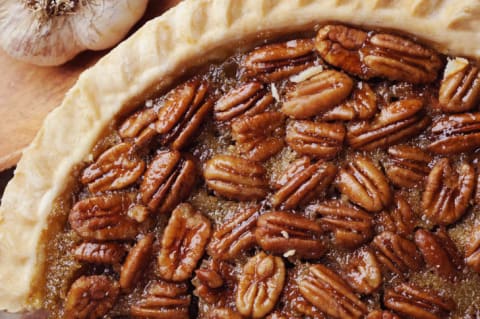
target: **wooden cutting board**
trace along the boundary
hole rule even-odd
[[[40,127],[46,115],[53,109],[60,104],[66,92],[75,82],[81,72],[93,64],[101,57],[106,54],[109,50],[98,52],[84,52],[63,66],[55,67],[39,67],[30,65],[14,60],[0,50],[0,171],[14,166],[20,158],[22,149],[29,144]],[[133,29],[134,30],[149,20],[161,14],[182,0],[151,0],[144,17]]]

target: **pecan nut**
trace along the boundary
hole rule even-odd
[[[368,34],[361,30],[340,25],[326,25],[319,30],[315,39],[315,46],[321,57],[328,63],[340,68],[348,73],[368,79],[370,77],[364,68],[359,51],[368,39]]]
[[[283,130],[284,115],[279,112],[266,112],[252,116],[243,116],[237,119],[232,122],[232,137],[236,142],[237,150],[249,160],[258,161],[264,161],[274,155],[281,151],[284,145],[283,138],[284,128]]]
[[[471,236],[471,238],[468,245],[467,246],[465,254],[466,256],[465,261],[467,265],[475,271],[479,273],[480,273],[480,225],[476,225],[476,226]]]
[[[436,319],[447,318],[450,312],[454,310],[456,306],[453,300],[441,296],[438,292],[431,290],[420,289],[410,284],[402,283],[394,288],[386,290],[384,296],[384,305],[389,309],[409,318],[422,319]]]
[[[376,291],[382,283],[382,275],[380,267],[374,254],[369,248],[362,248],[352,253],[347,263],[343,265],[342,270],[345,279],[356,292],[363,294],[370,294]]]
[[[84,170],[80,179],[81,184],[88,185],[90,192],[94,193],[112,190],[116,190],[124,188],[136,182],[143,172],[145,168],[145,162],[137,156],[132,146],[127,143],[122,143],[112,147],[101,154],[98,159]]]
[[[345,319],[358,319],[367,314],[367,307],[353,292],[344,280],[337,274],[325,266],[319,264],[309,266],[307,272],[299,276],[297,280],[300,292],[305,299],[332,318]]]
[[[406,145],[397,145],[389,148],[388,153],[390,156],[386,164],[386,174],[393,184],[399,187],[409,188],[414,187],[423,181],[430,171],[429,164],[432,160],[432,156],[418,147]]]
[[[322,120],[329,121],[342,120],[340,121],[361,120],[367,120],[374,116],[377,111],[377,97],[375,93],[367,83],[363,82],[359,82],[353,91],[352,98],[328,111],[321,116]]]
[[[368,213],[363,210],[338,200],[331,200],[317,205],[314,207],[315,213],[321,217],[318,221],[323,228],[333,233],[335,246],[347,248],[355,248],[371,239],[373,235],[373,219]]]
[[[309,159],[305,157],[298,160],[292,163],[283,176],[280,177],[279,188],[275,194],[271,197],[270,201],[273,207],[277,208],[279,207],[286,210],[295,208],[300,205],[306,204],[312,200],[321,196],[328,188],[333,181],[335,177],[337,170],[333,164],[320,161],[316,163],[310,163]]]
[[[277,254],[294,254],[297,258],[314,259],[319,259],[325,252],[327,247],[322,240],[322,236],[323,232],[322,228],[313,221],[305,217],[286,212],[269,212],[259,217],[255,234],[257,242],[262,249]]]
[[[268,185],[265,177],[266,171],[262,165],[256,162],[229,155],[217,155],[205,163],[205,168],[203,173],[208,187],[216,192],[216,193],[229,199],[244,200],[255,200],[262,199],[268,194]]]
[[[439,70],[442,66],[442,62],[440,57],[434,50],[424,47],[405,38],[389,34],[385,34],[379,33],[372,36],[369,40],[371,47],[364,47],[368,53],[362,56],[364,65],[370,70],[373,77],[384,77],[391,80],[407,81],[413,83],[430,83],[437,79]]]
[[[288,316],[280,317],[278,319],[301,319],[305,318],[318,319],[327,319],[324,313],[314,306],[309,302],[299,293],[299,297],[291,301],[291,307],[293,308],[293,312],[295,316],[289,313],[288,312]],[[274,316],[272,319],[276,319]],[[291,294],[288,295],[291,296]]]
[[[313,65],[316,59],[314,44],[313,39],[298,39],[285,42],[266,45],[257,48],[248,54],[243,63],[247,77],[256,78],[265,82],[272,82],[280,80],[292,75],[300,72]]]
[[[415,243],[397,234],[387,231],[385,231],[378,235],[373,239],[372,246],[375,250],[375,254],[379,263],[383,265],[384,269],[388,270],[400,276],[402,276],[410,270],[416,271],[420,270],[423,265],[422,257],[415,244]]]
[[[421,100],[415,99],[406,99],[391,103],[380,111],[371,121],[362,121],[349,125],[347,129],[347,141],[352,148],[363,150],[373,150],[379,148],[385,148],[392,145],[417,135],[427,127],[430,122],[430,118],[426,116],[423,111],[424,104]]]
[[[253,318],[262,318],[272,311],[279,298],[284,285],[286,271],[282,258],[268,255],[263,252],[261,252],[248,260],[244,267],[239,279],[238,287],[236,295],[236,306],[241,315]]]
[[[345,136],[345,128],[343,124],[339,123],[316,122],[302,120],[304,121],[292,121],[287,125],[286,141],[289,146],[299,154],[311,156],[315,158],[319,158],[330,159],[335,157],[342,149]]]
[[[413,231],[417,221],[416,217],[410,205],[400,194],[396,193],[394,196],[393,204],[388,209],[381,212],[375,219],[376,225],[376,230],[378,234],[384,231],[389,231],[401,235],[406,236],[410,235]]]
[[[122,194],[110,194],[110,195],[88,198],[80,201],[75,204],[69,214],[69,222],[71,226],[82,238],[93,240],[108,240],[131,239],[135,237],[139,230],[139,224],[133,219],[128,216],[128,211],[131,206],[132,202],[129,196]]]
[[[69,319],[80,319],[101,318],[110,311],[114,305],[119,294],[119,287],[117,283],[104,275],[99,275],[95,276],[83,276],[77,279],[72,285],[67,295],[64,310],[64,318]]]
[[[300,293],[298,284],[296,279],[301,271],[304,271],[300,267],[296,267],[293,271],[289,272],[287,283],[282,294],[283,296],[280,302],[286,305],[281,309],[281,313],[286,315],[283,317],[279,316],[279,319],[300,319],[304,318],[319,319],[326,319],[326,315],[321,311],[304,298],[302,294]],[[270,318],[275,319],[275,317]]]
[[[480,101],[480,73],[479,68],[465,59],[461,58],[458,58],[448,61],[439,91],[439,102],[441,109],[445,112],[464,112],[473,109]]]
[[[281,107],[281,111],[292,118],[299,119],[304,119],[325,113],[344,101],[350,94],[353,88],[353,81],[347,74],[333,70],[326,70],[310,78],[295,85],[293,89],[286,94],[286,100]]]
[[[379,77],[391,80],[406,81],[413,83],[429,83],[434,81],[442,64],[441,59],[435,51],[417,44],[410,40],[402,37],[389,34],[372,32],[368,33],[362,30],[341,25],[326,25],[319,30],[315,40],[316,48],[320,55],[325,61],[350,73],[364,79]]]
[[[349,200],[371,212],[377,212],[391,203],[392,199],[392,192],[388,183],[387,179],[381,170],[369,159],[363,156],[357,156],[345,166],[340,169],[336,185],[341,193],[348,197]]]
[[[144,174],[144,178],[140,186],[140,192],[144,203],[152,210],[161,214],[168,213],[179,203],[189,195],[196,181],[197,174],[195,165],[193,161],[188,159],[183,159],[179,151],[160,151],[152,161]]]
[[[236,269],[241,270],[234,265],[234,264],[209,258],[202,263],[202,267],[197,269],[195,272],[195,276],[191,281],[194,287],[193,294],[199,298],[201,303],[200,305],[201,311],[197,316],[211,318],[207,315],[212,313],[212,310],[228,304],[233,305],[229,302],[234,302],[234,296],[237,285],[237,276]]]
[[[457,271],[461,269],[463,262],[459,254],[455,245],[444,228],[440,228],[434,233],[420,228],[415,233],[415,242],[417,246],[422,254],[426,264],[432,269],[438,273],[439,275],[451,280],[455,279]]]
[[[120,263],[126,252],[123,246],[119,244],[113,243],[105,243],[87,242],[83,242],[75,248],[73,253],[76,259],[80,261],[91,263],[100,264],[109,264],[114,265]]]
[[[259,215],[259,207],[254,206],[243,210],[238,213],[230,220],[225,222],[214,232],[211,240],[207,248],[207,251],[209,255],[219,260],[228,260],[233,259],[239,255],[243,251],[252,248],[256,243],[254,231],[257,223],[257,219]]]
[[[215,303],[219,298],[219,292],[220,288],[224,285],[224,281],[222,277],[218,272],[213,269],[206,268],[196,269],[195,273],[196,275],[192,282],[195,287],[194,294],[200,298],[211,304]]]
[[[158,273],[161,278],[170,281],[182,281],[188,279],[191,275],[201,257],[203,256],[204,250],[211,233],[211,225],[209,220],[189,204],[184,203],[177,206],[177,208],[173,211],[167,226],[164,232],[161,244],[161,250],[158,259]]]
[[[480,147],[480,113],[464,113],[460,114],[457,114],[445,116],[440,118],[434,122],[431,128],[431,133],[434,141],[428,145],[428,149],[433,152],[439,154],[454,154],[473,151]]]
[[[230,91],[217,100],[214,106],[214,118],[219,121],[227,121],[242,115],[251,116],[263,113],[274,101],[272,94],[264,89],[264,85],[258,82],[248,82]]]
[[[209,86],[207,82],[196,79],[192,79],[178,86],[168,93],[162,106],[158,112],[158,120],[155,124],[155,129],[160,135],[160,141],[165,145],[170,145],[171,149],[179,150],[188,145],[203,122],[203,120],[213,107],[213,101],[207,95]]]
[[[118,130],[120,137],[125,141],[131,141],[136,147],[140,147],[144,146],[150,142],[157,134],[154,124],[158,118],[157,114],[153,108],[145,108],[136,112],[125,120]]]
[[[132,306],[130,312],[134,317],[147,318],[170,319],[170,318],[181,319],[189,319],[189,309],[191,297],[188,293],[188,286],[184,283],[170,283],[159,281],[155,281],[149,283],[141,300]]]
[[[376,310],[374,311],[369,313],[369,315],[365,318],[368,319],[402,319],[396,315],[392,313],[387,311]]]
[[[120,277],[119,283],[122,290],[127,291],[131,290],[134,286],[140,277],[142,271],[147,265],[152,253],[154,238],[153,234],[148,234],[143,238],[137,242],[137,243],[129,252],[124,263],[121,268]]]
[[[454,223],[465,213],[467,209],[474,190],[475,178],[475,171],[472,165],[464,163],[459,167],[458,172],[451,166],[450,160],[446,158],[441,158],[432,169],[428,177],[426,187],[422,197],[422,205],[425,216],[431,221],[437,224],[444,225],[448,225]]]

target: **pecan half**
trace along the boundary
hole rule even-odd
[[[275,194],[270,199],[272,206],[276,208],[280,207],[285,210],[296,208],[297,206],[305,204],[316,198],[320,197],[327,189],[333,181],[336,175],[337,169],[333,164],[320,161],[316,163],[311,163],[309,159],[305,157],[292,163],[284,175],[280,177],[278,184],[279,188]]]
[[[315,40],[316,48],[320,55],[325,61],[350,73],[365,79],[377,77],[386,78],[390,80],[406,81],[413,83],[429,83],[434,81],[442,64],[441,59],[435,51],[417,44],[406,38],[389,34],[373,32],[368,33],[359,29],[340,25],[326,25],[319,30]]]
[[[242,64],[246,71],[246,75],[252,78],[256,78],[265,82],[272,82],[280,80],[297,73],[313,65],[316,57],[313,39],[297,39],[285,42],[266,45],[257,48],[248,54]]]
[[[263,84],[256,82],[248,82],[230,91],[217,100],[214,107],[214,118],[219,121],[225,121],[230,120],[241,115],[250,116],[263,113],[269,105],[273,103],[274,99],[271,93],[266,91]]]
[[[353,292],[344,280],[337,274],[325,266],[319,264],[309,266],[307,272],[301,275],[297,280],[300,292],[309,302],[332,318],[345,319],[358,319],[367,314],[367,307]]]
[[[472,165],[464,163],[459,167],[457,171],[452,167],[449,158],[441,158],[432,169],[428,177],[426,187],[422,197],[423,212],[428,219],[437,224],[444,225],[448,225],[457,221],[466,211],[474,190],[475,178],[475,171]]]
[[[350,94],[353,88],[353,81],[347,74],[333,70],[326,70],[310,78],[295,85],[293,89],[286,93],[286,100],[282,106],[281,111],[291,117],[297,119],[304,119],[327,112],[337,105],[344,101]]]
[[[385,231],[378,235],[373,239],[372,246],[375,250],[375,254],[379,263],[383,265],[384,268],[400,276],[402,276],[410,270],[416,271],[420,270],[423,265],[422,257],[416,247],[415,243],[397,234],[387,231]]]
[[[94,193],[112,190],[116,190],[124,188],[134,183],[141,175],[145,168],[145,163],[135,152],[131,144],[125,143],[121,143],[110,148],[100,155],[98,159],[84,170],[80,179],[81,184],[88,185],[90,192]]]
[[[209,220],[189,204],[184,203],[179,205],[173,212],[163,234],[160,253],[158,257],[158,273],[161,278],[170,281],[182,281],[188,279],[191,275],[203,253],[211,232],[211,226]]]
[[[369,315],[365,318],[368,319],[402,319],[396,315],[392,313],[387,311],[376,310],[374,311],[369,313]]]
[[[323,228],[333,233],[335,245],[344,248],[355,248],[372,238],[373,234],[373,219],[368,213],[363,210],[338,200],[331,200],[314,206],[315,213],[321,217],[318,221]]]
[[[321,115],[322,120],[330,121],[339,120],[345,121],[354,120],[367,120],[374,116],[377,111],[377,97],[375,93],[367,83],[363,82],[358,82],[350,99]]]
[[[158,120],[155,125],[155,129],[160,135],[160,140],[164,145],[168,145],[175,150],[179,150],[188,145],[203,122],[203,120],[213,107],[213,101],[207,95],[209,85],[206,81],[202,81],[198,79],[192,79],[178,86],[169,92],[166,97],[164,103],[158,112]]]
[[[410,284],[403,283],[392,289],[386,289],[384,296],[384,305],[389,309],[409,318],[422,319],[436,319],[447,318],[450,312],[456,308],[454,301],[448,298],[443,297],[437,292],[433,290],[420,289]]]
[[[430,124],[430,119],[424,114],[423,109],[424,105],[422,101],[417,99],[406,99],[391,103],[384,108],[370,121],[362,121],[352,124],[347,127],[347,141],[352,148],[364,150],[371,150],[387,147],[412,137],[423,131]]]
[[[239,255],[243,251],[252,248],[256,243],[254,231],[257,223],[257,219],[259,215],[259,207],[255,206],[243,210],[237,213],[232,219],[225,222],[214,232],[211,240],[207,248],[207,251],[209,255],[219,260],[228,260],[233,259]]]
[[[296,280],[299,276],[299,272],[304,271],[298,267],[289,273],[286,285],[282,294],[282,298],[279,303],[284,305],[281,310],[285,317],[279,317],[279,319],[300,319],[304,318],[319,319],[326,319],[326,315],[303,297],[303,296],[300,292],[298,284]],[[276,317],[271,317],[273,319]]]
[[[363,70],[363,63],[360,54],[360,50],[368,39],[368,34],[361,30],[341,25],[326,25],[319,30],[315,39],[315,46],[321,57],[328,63],[338,67],[347,72],[367,79],[370,77],[366,70]]]
[[[443,112],[464,112],[473,109],[480,101],[480,75],[479,68],[475,65],[467,60],[462,58],[458,58],[448,61],[439,91],[439,103]]]
[[[293,253],[297,258],[316,259],[321,257],[326,252],[326,246],[322,241],[322,236],[323,232],[322,228],[313,221],[305,217],[286,212],[269,212],[259,217],[255,234],[257,242],[263,250],[282,255],[287,253]]]
[[[389,148],[388,153],[390,156],[386,164],[386,174],[393,184],[399,187],[411,188],[416,186],[423,181],[430,171],[429,164],[432,160],[432,156],[418,147],[406,145],[397,145]]]
[[[223,196],[229,199],[244,200],[255,200],[262,199],[268,194],[268,185],[265,176],[266,170],[262,165],[256,162],[229,155],[217,155],[210,159],[205,165],[203,174],[205,178],[208,187],[213,190],[219,195]]]
[[[157,154],[150,164],[146,171],[142,182],[140,186],[140,192],[144,203],[152,210],[161,214],[168,213],[179,203],[189,195],[196,181],[197,174],[195,165],[193,161],[188,159],[183,159],[179,151],[162,151]]]
[[[196,275],[192,282],[195,287],[194,294],[200,298],[211,304],[216,302],[220,298],[219,293],[219,289],[224,285],[224,281],[222,277],[218,272],[213,269],[206,268],[196,269],[195,273]]]
[[[369,248],[362,248],[349,255],[351,256],[348,260],[342,267],[342,273],[344,274],[344,278],[355,291],[362,294],[370,294],[376,291],[382,283],[382,275],[380,267],[374,254]]]
[[[75,248],[73,253],[76,259],[80,261],[91,263],[100,264],[109,264],[114,265],[120,263],[126,252],[123,246],[119,244],[113,243],[105,243],[87,242],[83,242]]]
[[[124,141],[128,140],[128,141],[132,140],[134,145],[137,147],[141,147],[145,145],[157,134],[154,123],[158,118],[157,114],[153,108],[145,108],[141,110],[136,112],[125,120],[118,130],[120,136]]]
[[[405,38],[389,34],[378,33],[373,35],[369,40],[371,47],[367,47],[368,53],[362,56],[363,62],[368,69],[369,67],[372,76],[377,77],[384,77],[391,80],[407,81],[411,83],[426,83],[433,82],[437,78],[439,70],[442,66],[442,62],[438,54],[430,48],[424,47]]]
[[[463,262],[459,254],[455,245],[444,228],[440,228],[434,233],[420,228],[415,233],[415,242],[423,256],[423,258],[428,266],[442,276],[448,279],[453,280],[457,274],[457,271],[461,269]]]
[[[463,152],[468,152],[473,151],[480,147],[480,113],[463,113],[461,114],[457,114],[445,116],[440,118],[434,122],[431,128],[431,133],[434,140],[431,144],[428,145],[428,149],[433,152],[439,154],[457,154]]]
[[[479,273],[480,273],[480,224],[477,224],[472,234],[466,249],[465,255],[466,255],[465,261],[467,265],[475,271]]]
[[[413,231],[417,221],[416,217],[408,202],[399,194],[397,192],[394,196],[393,204],[386,210],[382,211],[375,219],[377,232],[380,233],[384,231],[389,231],[401,235],[406,236],[410,235]]]
[[[336,185],[340,192],[349,198],[349,200],[371,212],[377,212],[391,203],[392,199],[392,192],[385,176],[381,170],[369,159],[363,156],[357,156],[346,165],[340,169]]]
[[[128,216],[128,210],[132,203],[131,199],[125,194],[112,194],[103,196],[87,198],[76,203],[71,210],[69,216],[69,222],[72,228],[83,238],[93,240],[108,240],[131,239],[135,237],[139,230],[139,224],[133,219]]]
[[[290,313],[284,317],[279,317],[279,319],[302,319],[306,318],[317,319],[325,319],[327,318],[324,313],[314,306],[308,301],[299,293],[299,297],[293,300],[289,300],[293,309],[293,311],[296,316],[294,316]],[[275,317],[271,318],[275,319]],[[291,294],[288,295],[291,296]]]
[[[344,137],[345,137],[345,128],[343,124],[339,123],[332,123],[308,121],[302,120],[304,121],[293,121],[289,123],[287,127],[286,140],[289,146],[299,154],[311,156],[315,158],[320,158],[329,159],[333,158],[342,150]]]
[[[237,150],[249,160],[258,161],[264,161],[282,150],[284,145],[283,138],[284,130],[283,126],[284,120],[284,115],[279,112],[266,112],[251,116],[243,116],[237,119],[232,122],[232,136],[236,143]]]
[[[124,263],[121,268],[120,277],[119,283],[122,290],[127,291],[131,290],[139,279],[141,275],[141,271],[145,268],[152,254],[154,238],[153,234],[149,234],[145,236],[145,237],[138,241],[136,245],[130,250]]]
[[[188,286],[184,283],[170,283],[159,281],[155,281],[148,284],[146,291],[141,300],[132,306],[130,312],[133,317],[147,318],[168,319],[174,318],[177,319],[189,319],[189,309],[191,298],[188,294]]]
[[[243,271],[239,278],[238,288],[236,294],[236,305],[237,309],[243,316],[247,316],[253,318],[262,318],[273,310],[283,288],[285,280],[285,267],[281,258],[268,255],[263,252],[261,252],[248,260],[243,269]]]
[[[104,275],[99,275],[97,276],[83,276],[77,279],[72,285],[67,295],[64,307],[64,318],[69,319],[91,319],[100,318],[107,314],[114,305],[119,293],[119,285]]]

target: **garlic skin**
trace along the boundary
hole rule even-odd
[[[43,66],[51,66],[63,64],[84,50],[102,50],[113,46],[123,39],[132,26],[139,20],[145,11],[149,0],[79,0],[73,12],[69,12],[62,15],[53,15],[47,18],[43,17],[37,12],[27,7],[24,0],[0,0],[0,44],[7,54],[22,61]],[[67,0],[55,0],[59,3]]]

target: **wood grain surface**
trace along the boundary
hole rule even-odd
[[[108,51],[92,52],[84,52],[63,66],[55,67],[38,67],[14,60],[0,50],[0,171],[13,167],[20,158],[22,149],[29,144],[42,124],[43,120],[48,113],[60,104],[66,92],[75,82],[81,72],[93,64]],[[139,23],[133,28],[132,32],[147,21],[157,16],[177,4],[181,0],[150,0],[146,13]]]

